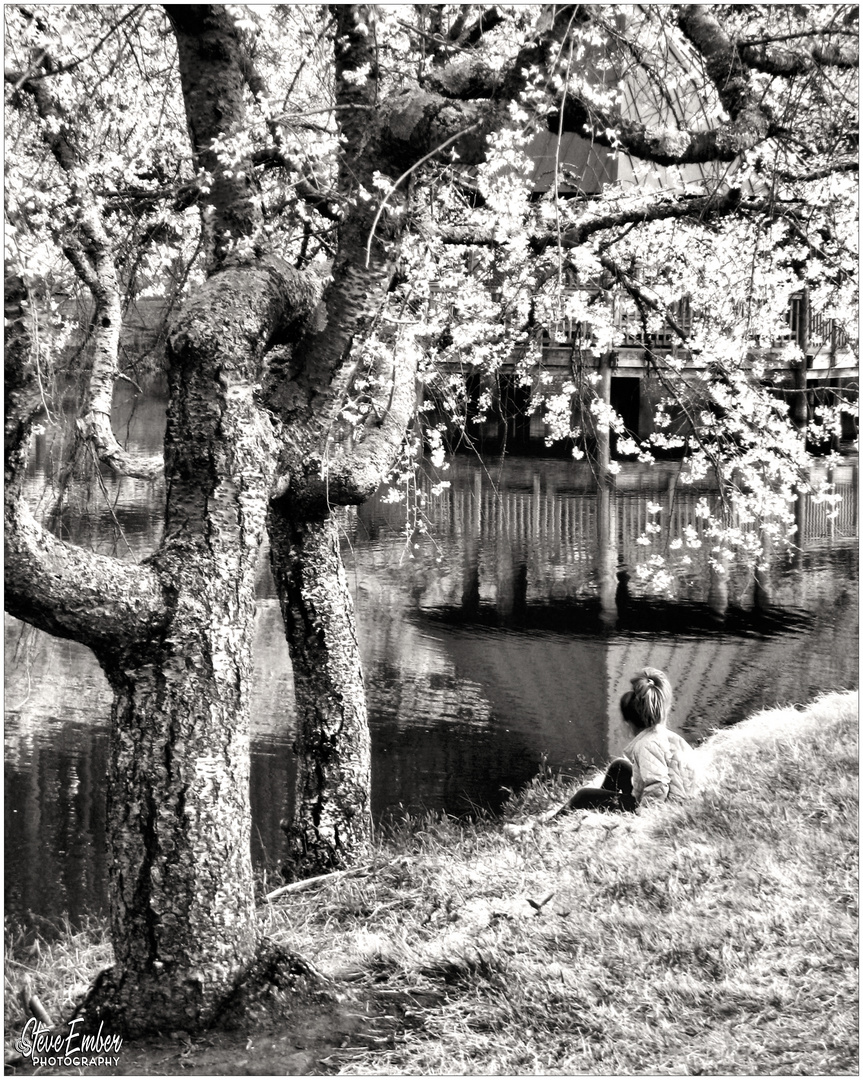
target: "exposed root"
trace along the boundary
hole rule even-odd
[[[299,955],[286,950],[265,938],[259,947],[255,960],[237,982],[234,990],[214,1019],[213,1026],[230,1030],[264,1025],[274,1021],[283,1022],[286,1014],[295,1005],[310,998],[321,1003],[335,1000],[332,980]]]
[[[123,978],[114,967],[101,972],[74,1015],[83,1019],[82,1032],[93,1033],[101,1029],[131,1039],[158,1031],[183,1031],[192,1033],[215,1029],[233,1030],[258,1027],[276,1022],[284,1024],[286,1015],[300,1002],[333,1000],[332,981],[299,955],[287,951],[265,938],[260,944],[255,957],[221,1001],[207,1009],[200,1007],[201,985],[193,977],[184,981],[151,978],[144,989],[140,979]]]

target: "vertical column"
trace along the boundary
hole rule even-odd
[[[597,464],[597,571],[599,590],[601,624],[607,628],[613,628],[617,621],[616,592],[617,585],[616,572],[618,557],[614,499],[614,485],[610,467],[610,426],[605,415],[599,423],[595,424]],[[599,363],[600,380],[596,390],[606,410],[610,409],[611,387],[611,371],[608,354],[602,354]]]

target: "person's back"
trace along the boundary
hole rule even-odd
[[[694,751],[686,741],[662,722],[639,732],[623,751],[625,757],[633,763],[633,794],[639,805],[647,805],[667,801],[682,802],[695,795],[697,784]]]

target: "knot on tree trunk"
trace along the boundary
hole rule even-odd
[[[356,862],[355,851],[348,851],[337,826],[332,829],[332,838],[328,838],[311,824],[296,824],[284,819],[280,824],[287,838],[287,854],[280,868],[286,884],[309,877],[345,869]]]

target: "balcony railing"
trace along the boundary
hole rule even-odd
[[[816,313],[809,313],[808,338],[804,334],[805,320],[804,311],[805,307],[803,297],[792,297],[787,318],[789,327],[788,338],[802,347],[806,344],[809,351],[826,347],[832,351],[848,346],[847,335],[835,319]]]
[[[624,334],[618,347],[669,351],[686,346],[677,329],[687,335],[692,331],[693,313],[689,297],[683,296],[670,307],[672,319],[659,329],[645,333],[641,319],[621,306],[616,306],[613,326]],[[817,352],[826,349],[832,353],[848,347],[848,336],[837,320],[823,314],[810,312],[807,343],[807,352]],[[573,345],[579,343],[586,348],[591,348],[592,327],[589,321],[564,316],[542,328],[543,343],[548,347]],[[800,296],[792,298],[786,316],[787,330],[779,335],[773,345],[778,346],[793,341],[802,347],[804,343],[803,324],[804,300]],[[599,292],[596,288],[585,287],[581,289],[567,289],[562,292],[561,299],[565,308],[567,298],[579,294],[591,296]],[[438,305],[444,302],[451,312],[454,305],[432,284],[432,303]],[[490,295],[493,300],[500,300],[500,291],[492,289]],[[509,325],[505,317],[501,325]]]

